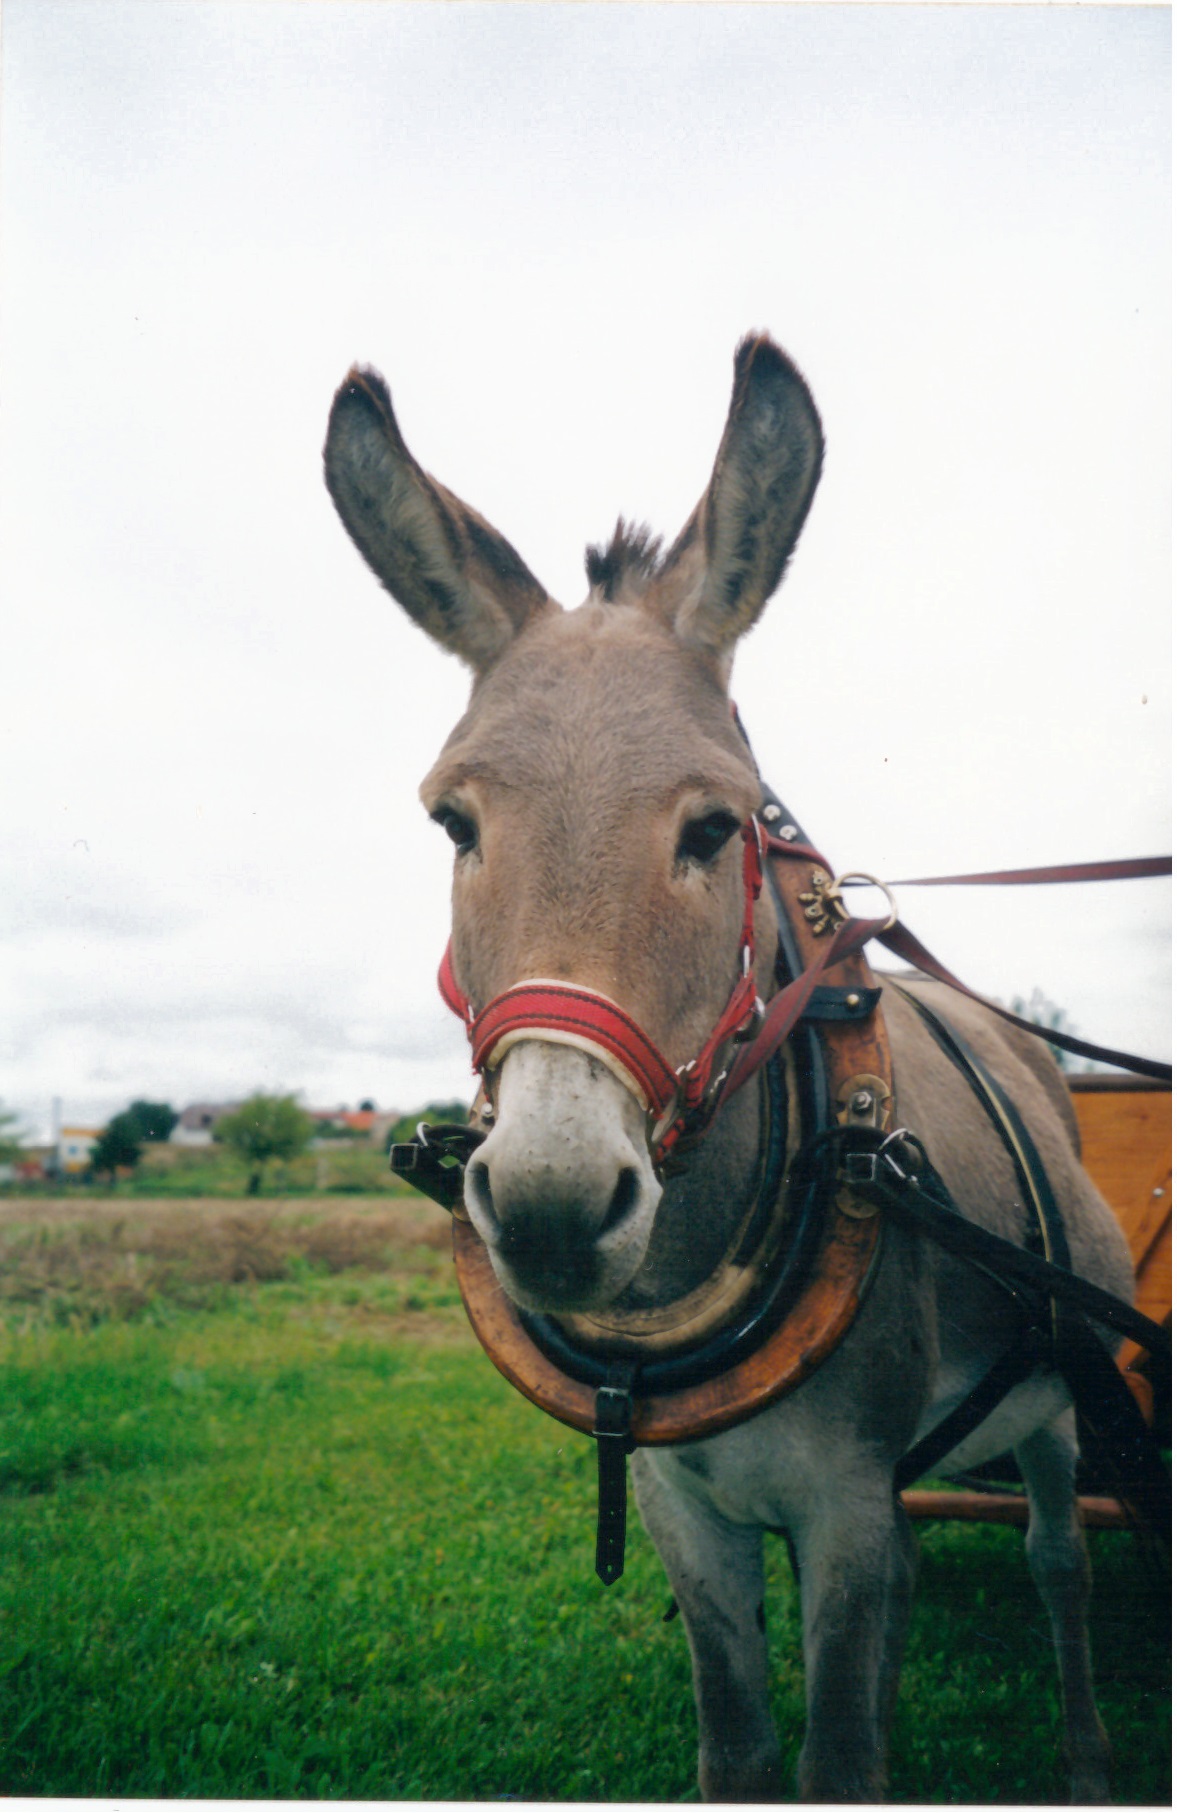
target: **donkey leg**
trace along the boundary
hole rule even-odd
[[[691,1489],[679,1490],[668,1481],[675,1467],[639,1450],[631,1465],[641,1517],[664,1565],[683,1618],[690,1649],[699,1733],[699,1784],[704,1800],[729,1802],[778,1800],[781,1790],[779,1745],[769,1706],[764,1609],[763,1534],[760,1527],[731,1523]]]
[[[917,1567],[917,1548],[910,1524],[894,1496],[889,1478],[872,1482],[869,1475],[851,1482],[833,1501],[825,1498],[794,1536],[799,1562],[806,1670],[807,1730],[798,1767],[798,1798],[808,1802],[881,1801],[886,1791],[888,1740]]]
[[[1071,1771],[1071,1795],[1073,1803],[1102,1804],[1108,1800],[1110,1747],[1095,1704],[1087,1621],[1090,1586],[1090,1569],[1075,1497],[1074,1481],[1077,1452],[1073,1414],[1070,1410],[1053,1425],[1040,1430],[1015,1447],[1015,1456],[1026,1487],[1031,1511],[1026,1546],[1030,1569],[1050,1618],[1062,1690],[1066,1752]]]

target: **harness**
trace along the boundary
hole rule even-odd
[[[538,1037],[585,1050],[608,1068],[638,1100],[651,1120],[649,1140],[654,1166],[661,1171],[680,1141],[701,1135],[721,1103],[733,1046],[750,1038],[762,1023],[765,1009],[756,989],[754,912],[763,884],[766,835],[758,817],[740,827],[743,846],[743,912],[734,984],[726,1006],[696,1057],[674,1069],[639,1025],[607,995],[571,983],[537,978],[526,980],[499,994],[478,1014],[459,986],[453,972],[451,946],[447,946],[439,973],[439,988],[449,1007],[466,1021],[475,1069],[485,1080],[493,1076],[513,1044]]]
[[[500,1373],[544,1411],[595,1439],[598,1453],[597,1573],[609,1585],[625,1564],[626,1456],[634,1447],[695,1441],[743,1422],[798,1387],[834,1350],[852,1323],[874,1276],[885,1218],[935,1241],[998,1281],[1020,1310],[1020,1335],[975,1389],[899,1463],[896,1490],[927,1472],[1039,1365],[1053,1364],[1069,1384],[1083,1428],[1142,1519],[1156,1529],[1168,1519],[1168,1477],[1136,1403],[1087,1318],[1126,1334],[1167,1365],[1169,1332],[1072,1273],[1063,1223],[1041,1160],[1012,1102],[961,1037],[915,995],[903,991],[945,1053],[969,1081],[1010,1152],[1028,1213],[1028,1245],[1021,1249],[964,1219],[913,1135],[891,1128],[891,1060],[876,984],[861,949],[872,938],[971,996],[896,920],[850,918],[841,889],[857,877],[837,877],[774,793],[766,788],[759,811],[742,828],[743,913],[731,994],[696,1057],[674,1068],[635,1020],[607,996],[568,982],[526,978],[478,1010],[458,985],[448,946],[438,976],[443,999],[464,1021],[487,1099],[506,1052],[523,1038],[571,1044],[603,1063],[643,1105],[654,1167],[670,1183],[730,1096],[756,1077],[761,1096],[758,1187],[718,1269],[702,1288],[663,1310],[629,1315],[541,1315],[520,1309],[504,1292],[462,1204],[464,1165],[487,1134],[478,1126],[420,1125],[415,1141],[392,1147],[391,1168],[451,1211],[458,1286],[475,1333]],[[756,992],[754,908],[767,886],[777,919],[776,991],[766,1005]],[[1052,1033],[1051,1040],[1156,1076],[1169,1068]],[[1044,1029],[999,1012],[1041,1036]]]

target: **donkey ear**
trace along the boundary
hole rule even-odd
[[[507,541],[478,515],[422,470],[408,450],[398,426],[387,387],[376,372],[354,367],[334,398],[324,450],[325,482],[345,527],[377,578],[427,633],[478,671],[487,669],[534,614],[558,608]]]
[[[767,336],[748,336],[737,350],[728,420],[707,491],[664,561],[656,599],[683,641],[725,655],[754,622],[779,583],[807,515],[821,472],[823,441],[820,418],[804,380],[788,358]]]

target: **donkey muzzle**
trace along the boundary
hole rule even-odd
[[[651,1162],[642,1107],[604,1064],[582,1050],[536,1038],[515,1044],[504,1058],[497,1078],[495,1126],[466,1166],[466,1210],[487,1247],[503,1288],[521,1306],[542,1311],[600,1310],[612,1302],[632,1279],[645,1255],[661,1190]]]

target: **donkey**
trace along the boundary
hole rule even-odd
[[[425,806],[454,844],[452,968],[468,1000],[482,1005],[525,978],[565,979],[608,996],[679,1066],[699,1050],[728,998],[743,901],[739,831],[762,801],[760,782],[727,695],[733,652],[779,584],[814,496],[824,452],[821,423],[803,377],[766,335],[740,344],[726,430],[703,498],[670,548],[620,522],[609,546],[589,549],[587,601],[564,612],[504,538],[415,463],[378,374],[354,368],[335,397],[325,448],[326,482],[344,525],[373,572],[423,630],[474,670],[470,703],[420,790]],[[877,1800],[885,1795],[887,1743],[916,1568],[916,1544],[892,1482],[898,1459],[967,1392],[1011,1342],[1015,1324],[1007,1296],[979,1273],[889,1224],[869,1292],[849,1332],[811,1379],[750,1421],[698,1442],[638,1450],[631,1463],[637,1503],[681,1610],[692,1657],[702,1795],[719,1801],[770,1800],[782,1794],[781,1753],[768,1702],[762,1549],[765,1530],[786,1531],[800,1580],[808,1712],[796,1786],[806,1802]],[[508,1297],[527,1310],[565,1315],[669,1305],[703,1284],[720,1261],[754,1191],[762,1109],[754,1089],[735,1093],[674,1175],[660,1176],[651,1157],[649,1117],[631,1087],[591,1049],[537,1035],[512,1042],[493,1075],[493,1128],[466,1168],[465,1207]],[[966,1218],[1017,1242],[1023,1217],[1013,1165],[972,1091],[932,1038],[911,997],[923,998],[964,1035],[1021,1110],[1060,1203],[1075,1271],[1132,1302],[1132,1267],[1123,1234],[1080,1165],[1076,1123],[1057,1067],[1033,1040],[933,982],[880,982],[894,1065],[895,1122],[917,1134]],[[1078,1442],[1064,1382],[1043,1364],[941,1463],[954,1473],[1012,1448],[1029,1494],[1028,1561],[1054,1630],[1074,1799],[1094,1803],[1108,1795],[1108,1744],[1094,1701],[1087,1629],[1089,1570],[1073,1490]],[[762,895],[756,906],[759,993],[773,993],[773,908]]]

